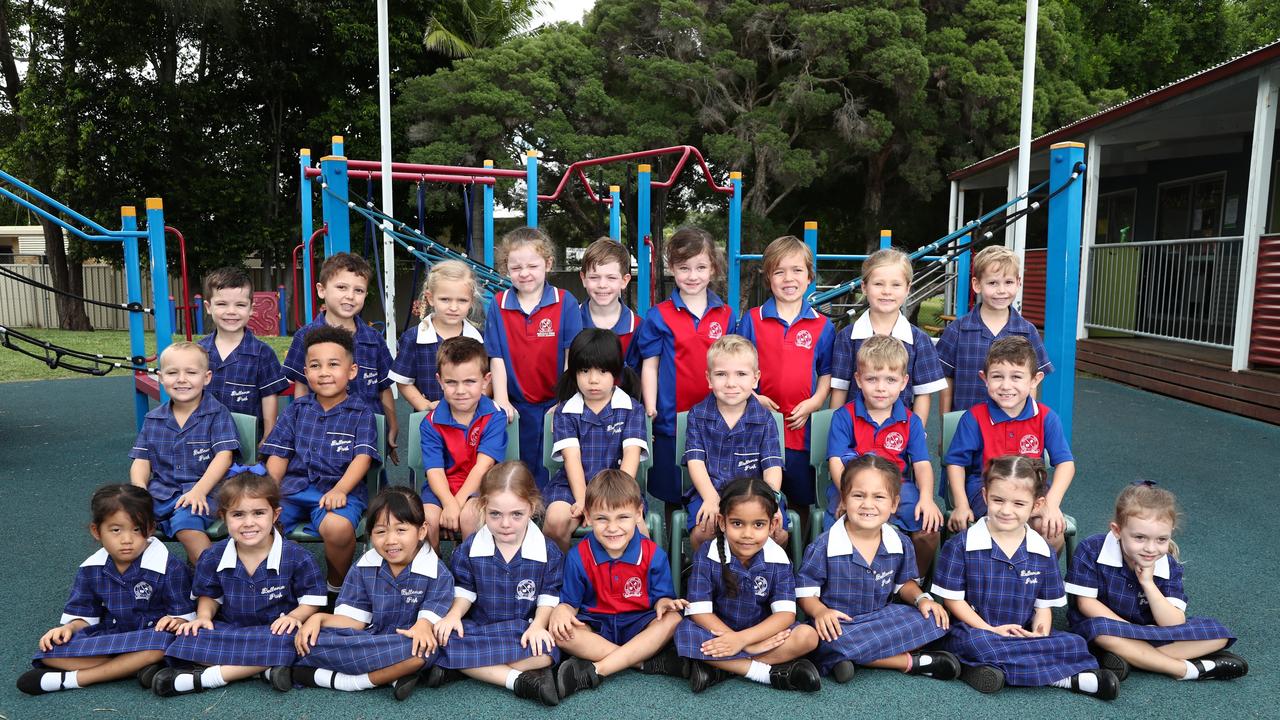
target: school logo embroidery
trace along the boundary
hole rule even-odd
[[[881,587],[885,587],[889,585],[892,579],[894,572],[891,570],[884,571],[875,573],[875,580]]]
[[[153,592],[153,588],[148,582],[140,581],[133,586],[133,593],[136,600],[149,600],[152,596]]]
[[[902,451],[905,446],[905,439],[900,432],[895,431],[887,434],[884,439],[884,448],[896,453]]]
[[[746,474],[758,472],[759,462],[758,454],[752,454],[747,457],[739,456],[737,460],[737,470],[739,473]]]
[[[192,447],[192,458],[194,462],[201,463],[206,463],[212,460],[212,452],[210,447],[206,444],[200,444]]]
[[[767,596],[769,587],[767,579],[762,576],[756,576],[754,579],[754,594],[759,597],[763,597]]]
[[[554,337],[555,335],[553,324],[550,318],[543,318],[540,322],[537,335],[540,337]]]
[[[713,340],[717,340],[723,336],[724,332],[722,325],[717,321],[713,321],[710,325],[708,331],[708,337]]]
[[[333,451],[339,453],[349,453],[352,448],[352,441],[350,438],[339,437],[330,439],[330,446]]]
[[[405,604],[417,604],[421,599],[424,593],[422,589],[401,588],[400,592]]]
[[[469,446],[478,448],[484,428],[477,424],[476,426],[472,427],[468,435],[467,442]]]
[[[536,599],[536,594],[537,588],[535,582],[530,579],[524,579],[519,582],[516,589],[516,599],[524,601],[532,601]]]
[[[623,593],[623,598],[637,598],[641,596],[642,590],[642,585],[641,580],[637,577],[633,577],[628,579],[624,586]]]
[[[1024,580],[1024,585],[1033,585],[1038,584],[1041,571],[1025,570],[1020,571],[1020,575]]]
[[[622,420],[617,422],[606,425],[605,431],[610,434],[621,434],[623,427],[624,423]]]
[[[285,585],[281,585],[279,586],[272,586],[264,587],[260,590],[260,594],[268,596],[267,600],[272,600],[283,599],[284,595]]]
[[[797,333],[795,343],[797,347],[805,349],[811,349],[813,345],[813,338],[811,333],[806,330],[802,330]]]
[[[366,383],[368,385],[373,385],[377,383],[377,369],[370,369],[372,370],[367,370],[362,373],[362,378]]]
[[[1026,434],[1020,439],[1019,446],[1020,453],[1026,455],[1037,455],[1042,452],[1039,438],[1032,434]]]
[[[249,397],[251,391],[247,390],[232,390],[229,395],[231,400],[234,402],[246,402],[250,399]]]

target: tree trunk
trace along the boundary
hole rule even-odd
[[[41,223],[45,240],[46,256],[52,278],[52,285],[57,289],[83,296],[83,268],[79,263],[69,263],[64,244],[64,236],[61,226],[42,218]],[[92,326],[85,310],[83,301],[78,298],[55,295],[60,330],[93,331]]]
[[[868,169],[864,194],[863,213],[864,234],[867,253],[873,253],[879,246],[879,237],[877,232],[880,228],[886,166],[891,156],[893,149],[892,141],[885,144],[880,151],[868,159]]]

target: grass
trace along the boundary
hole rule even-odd
[[[22,328],[17,331],[55,345],[87,353],[117,356],[128,356],[130,343],[129,333],[125,331],[70,331],[51,329]],[[84,374],[60,368],[50,368],[43,362],[7,348],[0,347],[0,382],[74,378],[86,377]],[[292,337],[267,336],[260,338],[275,350],[279,358],[283,361]],[[155,333],[148,333],[146,337],[146,353],[149,357],[155,353]],[[40,352],[27,343],[13,340],[21,347]],[[127,374],[127,370],[115,369],[109,374],[116,375]],[[185,336],[174,335],[173,341],[185,340]]]

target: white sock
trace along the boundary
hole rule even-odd
[[[193,692],[194,688],[194,675],[191,673],[180,673],[175,676],[174,681],[174,690],[181,693]]]
[[[347,674],[343,673],[334,673],[332,680],[332,687],[337,690],[344,691],[358,691],[372,688],[376,686],[371,682],[367,673],[358,675]]]
[[[515,691],[514,690],[516,679],[523,673],[520,671],[512,669],[508,674],[505,683],[505,687],[509,690]]]
[[[1052,687],[1068,689],[1072,689],[1072,681],[1073,677],[1076,679],[1080,691],[1089,694],[1095,694],[1098,690],[1098,678],[1096,673],[1089,671],[1078,673],[1072,677],[1065,678],[1051,684]]]
[[[331,670],[321,668],[317,668],[315,672],[314,678],[317,684],[322,687],[334,688],[334,676],[337,674]]]
[[[40,683],[41,689],[47,692],[52,692],[67,689],[76,689],[80,687],[77,681],[77,671],[65,672],[46,672],[41,677]]]
[[[327,591],[330,593],[340,593],[341,587],[326,583]]]
[[[1201,659],[1197,661],[1205,666],[1203,671],[1194,663],[1190,661],[1184,661],[1187,670],[1181,680],[1198,680],[1202,672],[1206,672],[1213,669],[1217,663],[1210,660]]]
[[[752,660],[746,675],[747,679],[766,685],[770,684],[770,672],[773,666]]]
[[[204,670],[200,676],[203,688],[210,689],[226,686],[229,683],[223,678],[220,666],[212,666]]]

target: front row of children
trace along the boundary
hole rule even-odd
[[[565,555],[532,522],[543,505],[531,472],[520,462],[501,463],[485,473],[477,493],[484,525],[456,548],[449,568],[428,545],[421,501],[406,487],[387,487],[367,507],[371,549],[347,573],[332,613],[325,613],[324,579],[312,555],[279,533],[282,504],[278,484],[263,472],[243,471],[221,483],[218,507],[230,535],[199,557],[193,577],[156,537],[151,496],[127,484],[102,487],[93,496],[91,533],[104,546],[80,566],[60,624],[41,637],[33,668],[17,680],[18,689],[37,695],[135,676],[161,697],[196,692],[257,676],[282,692],[296,685],[352,691],[390,684],[397,699],[407,698],[419,682],[433,688],[464,676],[508,688],[519,696],[552,705],[623,670],[687,677],[696,693],[734,674],[781,689],[817,691],[823,674],[848,683],[859,664],[945,680],[958,677],[984,693],[1009,685],[1061,687],[1103,699],[1113,699],[1130,666],[1183,679],[1231,679],[1247,673],[1245,660],[1224,651],[1236,638],[1212,618],[1187,617],[1181,570],[1171,536],[1179,518],[1172,493],[1146,482],[1121,492],[1109,531],[1080,543],[1064,586],[1053,551],[1027,523],[1045,503],[1046,476],[1039,462],[1012,455],[989,462],[982,483],[987,515],[945,543],[930,595],[921,589],[912,542],[888,522],[900,503],[901,474],[895,464],[869,453],[847,463],[841,481],[842,518],[807,549],[797,576],[771,535],[779,523],[774,489],[754,477],[734,481],[721,492],[717,534],[697,552],[686,599],[674,598],[666,555],[637,529],[643,503],[636,481],[619,470],[604,470],[587,485],[584,510],[592,532]],[[1052,629],[1051,608],[1066,605],[1068,592],[1078,599],[1068,615],[1073,633]],[[810,623],[797,623],[797,600]]]

